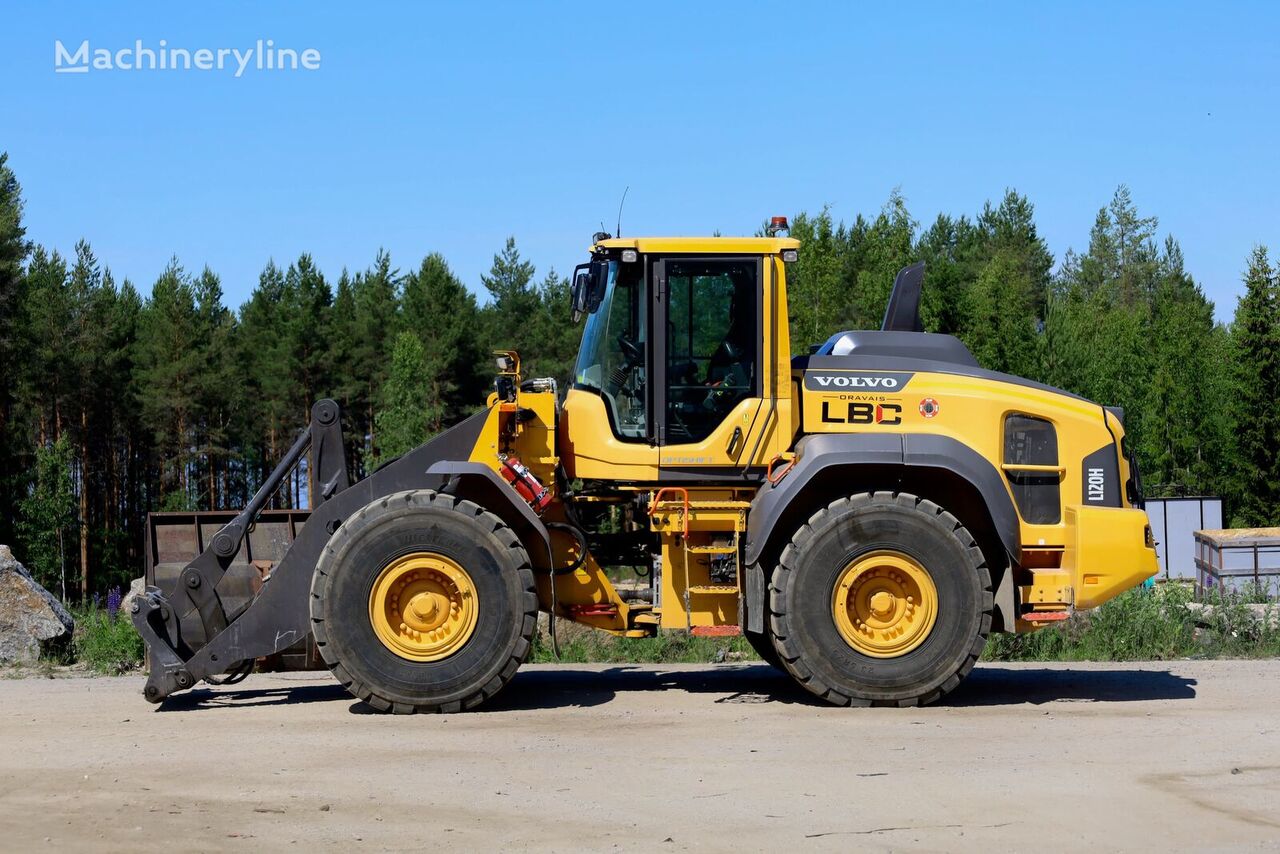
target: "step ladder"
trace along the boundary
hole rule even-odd
[[[732,596],[738,602],[744,581],[741,557],[742,536],[746,527],[746,515],[751,502],[735,500],[691,500],[687,489],[682,487],[663,487],[656,492],[650,506],[650,515],[680,513],[681,541],[684,554],[683,567],[683,603],[686,627],[696,634],[706,634],[705,629],[726,629],[739,627],[693,627],[692,622],[691,596],[696,595]],[[732,556],[734,582],[725,584],[690,585],[689,564],[695,555]],[[700,513],[732,513],[735,518],[732,531],[728,540],[693,546],[690,542],[690,520]],[[664,498],[665,494],[680,495],[679,501]]]

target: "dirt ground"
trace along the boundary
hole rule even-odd
[[[863,849],[994,850],[1280,848],[1280,661],[1189,661],[1157,664],[982,665],[944,705],[915,710],[839,709],[814,704],[767,666],[530,666],[485,710],[458,716],[393,717],[370,714],[324,674],[256,675],[235,688],[201,688],[158,710],[142,701],[140,677],[0,680],[0,847],[9,850],[281,850],[289,848],[427,850],[808,850]]]

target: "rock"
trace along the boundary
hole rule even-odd
[[[53,652],[60,646],[69,642],[74,629],[73,619],[57,599],[34,580],[29,572],[14,557],[9,547],[0,545],[0,664],[33,664],[45,653]]]
[[[146,584],[144,578],[137,578],[132,580],[128,591],[121,600],[119,608],[119,616],[124,619],[131,621],[132,617],[132,603],[144,593]]]

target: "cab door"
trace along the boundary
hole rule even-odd
[[[761,256],[666,256],[654,262],[654,325],[652,341],[654,376],[652,403],[659,448],[659,479],[664,482],[741,481],[745,475],[759,474],[761,442],[770,415],[764,396],[766,355],[763,351],[765,268]]]

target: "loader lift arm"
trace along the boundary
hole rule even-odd
[[[213,536],[205,550],[183,569],[169,598],[157,587],[151,585],[135,603],[131,619],[146,642],[151,656],[150,676],[143,694],[157,702],[173,691],[190,687],[201,679],[227,671],[253,655],[259,643],[226,657],[219,652],[229,644],[216,642],[239,616],[257,602],[257,598],[229,614],[218,594],[218,585],[241,548],[245,537],[278,488],[308,452],[309,491],[313,511],[349,487],[338,404],[326,398],[313,405],[310,423],[261,485],[244,509]],[[279,632],[271,643],[279,651],[299,639],[296,627]],[[280,644],[286,634],[289,643]]]

